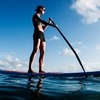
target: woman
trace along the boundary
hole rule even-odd
[[[50,21],[48,22],[45,21],[40,18],[40,15],[43,15],[45,12],[45,7],[43,6],[38,6],[36,10],[35,9],[36,13],[35,15],[34,13],[32,20],[34,28],[33,41],[34,39],[34,47],[32,53],[30,57],[29,66],[28,72],[31,73],[35,73],[34,69],[33,71],[32,68],[32,64],[34,61],[36,54],[39,48],[40,51],[39,64],[39,73],[45,73],[43,70],[44,55],[45,51],[46,44],[45,40],[44,31],[48,26],[48,25],[56,27],[56,25],[51,24]]]

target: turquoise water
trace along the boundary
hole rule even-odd
[[[14,75],[6,75],[0,74],[0,100],[100,100],[100,77],[86,77],[88,78],[82,77],[47,77],[43,78],[37,77],[30,77]]]

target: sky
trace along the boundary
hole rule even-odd
[[[100,38],[100,0],[0,0],[0,69],[7,70],[12,70],[27,71],[28,69],[29,58],[33,48],[33,42],[32,37],[34,29],[33,25],[32,24],[32,16],[36,13],[35,10],[38,5],[44,5],[46,10],[44,15],[41,15],[41,18],[46,21],[48,21],[50,16],[53,20],[58,26],[58,27],[73,47],[77,53],[86,71],[99,71],[100,69]],[[56,28],[49,26],[45,31],[46,43],[46,47],[44,65],[43,70],[49,72],[74,72],[83,71],[77,60],[75,56],[65,41],[56,29]],[[33,65],[33,69],[38,72],[38,65],[39,51],[38,54],[37,54]]]

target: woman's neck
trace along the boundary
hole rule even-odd
[[[41,14],[39,13],[37,13],[37,14],[39,18]]]

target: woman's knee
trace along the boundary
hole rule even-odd
[[[45,51],[40,51],[40,55],[42,55],[42,57],[45,53]]]
[[[37,53],[38,52],[38,48],[34,48],[33,53]]]

